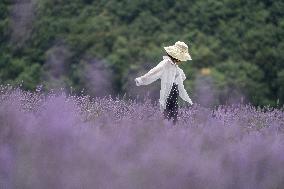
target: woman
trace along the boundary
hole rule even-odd
[[[184,88],[183,82],[186,78],[186,77],[182,69],[177,66],[183,62],[183,61],[192,60],[188,52],[188,46],[184,42],[178,41],[172,46],[164,47],[164,48],[168,56],[163,56],[163,60],[155,67],[150,70],[149,72],[142,76],[135,78],[136,86],[145,85],[150,84],[158,79],[161,79],[161,86],[159,104],[160,102],[160,110],[165,112],[163,112],[164,117],[169,120],[173,117],[173,122],[175,125],[177,121],[178,109],[178,101],[177,99],[179,95],[184,101],[186,101],[192,105],[192,102]]]

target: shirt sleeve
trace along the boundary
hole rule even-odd
[[[183,82],[186,78],[186,75],[184,73],[182,69],[181,70],[181,77]]]
[[[150,70],[145,74],[142,76],[135,78],[136,85],[138,86],[142,85],[146,85],[150,84],[160,78],[161,78],[162,72],[163,72],[163,68],[166,62],[164,59],[163,61],[162,61],[156,66]]]

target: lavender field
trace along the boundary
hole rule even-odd
[[[25,189],[89,189],[100,188],[139,189],[166,188],[190,189],[284,189],[284,113],[283,108],[275,109],[267,107],[262,109],[242,104],[215,107],[215,109],[208,109],[195,104],[189,107],[184,107],[179,110],[178,124],[174,125],[163,118],[158,105],[145,98],[143,102],[121,98],[114,99],[110,97],[98,98],[93,98],[87,95],[76,96],[65,92],[54,92],[44,93],[39,90],[31,92],[8,86],[0,86],[0,189],[18,188]]]

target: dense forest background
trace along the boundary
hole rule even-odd
[[[134,79],[146,72],[160,61],[165,53],[163,47],[172,45],[179,40],[187,43],[193,60],[186,62],[180,66],[186,74],[185,87],[193,101],[208,106],[238,102],[250,102],[255,105],[270,105],[276,107],[284,104],[284,1],[280,0],[178,0],[157,1],[142,0],[0,0],[0,84],[20,85],[26,89],[33,90],[40,87],[45,90],[63,87],[76,93],[84,90],[93,96],[118,95],[126,94],[131,98],[148,92],[153,99],[157,99],[159,95],[159,81],[147,86],[136,87]]]

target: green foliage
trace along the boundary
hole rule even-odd
[[[284,84],[283,86],[284,82],[284,69],[283,69],[279,71],[277,75],[277,85],[279,85],[279,88],[277,96],[278,96],[278,100],[280,104],[284,104]]]
[[[9,13],[9,2],[8,0],[4,0],[0,2],[0,49],[1,53],[3,51],[3,47],[5,44],[9,35],[9,21],[8,17]]]
[[[84,88],[81,78],[84,73],[79,71],[84,58],[89,57],[104,59],[106,63],[110,65],[114,72],[113,79],[117,92],[127,92],[130,87],[126,81],[131,79],[128,73],[137,71],[147,63],[152,62],[154,67],[164,53],[163,46],[171,45],[178,40],[185,41],[189,46],[189,50],[193,60],[182,65],[189,80],[185,81],[186,88],[191,89],[194,85],[194,80],[200,69],[208,67],[212,69],[212,73],[221,103],[226,100],[225,96],[230,96],[230,91],[235,90],[240,91],[255,105],[271,104],[273,106],[284,103],[283,75],[284,49],[284,2],[280,0],[272,1],[261,1],[257,0],[249,1],[222,0],[218,1],[212,0],[184,0],[176,1],[124,0],[120,1],[110,0],[43,0],[37,1],[36,12],[36,18],[33,23],[33,30],[30,38],[20,49],[9,45],[11,29],[11,18],[8,11],[12,5],[9,0],[5,0],[0,2],[0,78],[2,82],[23,80],[29,89],[44,81],[40,74],[43,66],[46,62],[46,52],[56,44],[66,44],[72,53],[65,81],[76,88]]]
[[[243,96],[249,99],[253,104],[264,105],[269,102],[271,105],[275,105],[273,101],[267,102],[266,96],[269,94],[268,88],[261,82],[264,78],[263,72],[255,65],[251,64],[247,62],[238,62],[230,60],[229,61],[219,64],[215,67],[215,74],[213,71],[213,76],[215,79],[216,85],[218,86],[219,96],[225,97],[224,99],[220,99],[223,104],[227,97],[232,96],[234,92],[238,93],[237,95]]]

